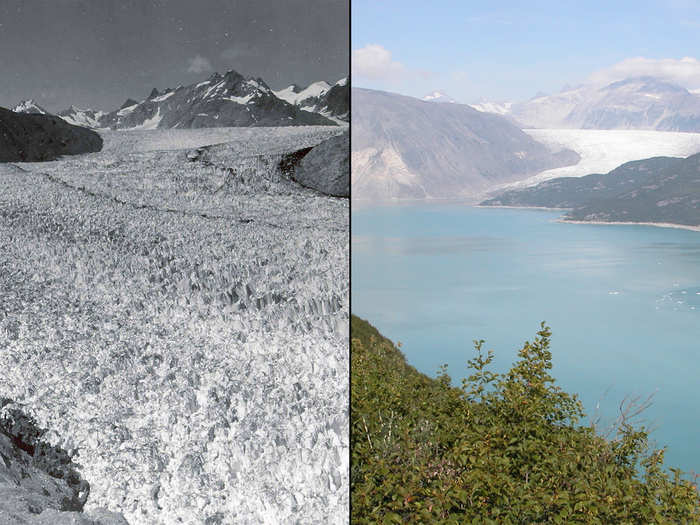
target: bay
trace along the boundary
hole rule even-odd
[[[387,337],[400,342],[410,364],[432,377],[445,362],[456,385],[469,373],[465,362],[473,356],[473,340],[483,338],[496,355],[494,369],[504,372],[514,362],[524,341],[533,339],[543,320],[552,328],[553,375],[562,389],[579,395],[591,420],[596,420],[601,434],[612,427],[622,401],[652,397],[652,403],[636,421],[652,429],[651,437],[655,447],[667,446],[666,465],[700,473],[700,232],[632,225],[583,225],[556,222],[562,212],[540,210],[475,208],[464,204],[444,202],[352,207],[351,299],[353,313],[370,321]]]

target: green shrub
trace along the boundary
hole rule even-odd
[[[624,417],[610,440],[597,435],[593,427],[580,424],[584,414],[580,400],[557,387],[551,375],[550,330],[543,324],[534,341],[525,343],[515,364],[505,375],[488,370],[494,354],[483,351],[483,341],[476,342],[476,356],[468,362],[473,373],[455,389],[444,367],[434,380],[409,367],[400,350],[368,323],[352,315],[351,324],[351,456],[352,523],[496,523],[500,524],[531,523],[700,523],[700,502],[695,485],[683,478],[681,472],[671,468],[672,476],[663,468],[663,450],[648,451],[647,430],[633,427]]]

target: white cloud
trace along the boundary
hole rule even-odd
[[[192,73],[201,73],[213,70],[213,68],[209,60],[201,55],[198,55],[193,58],[191,58],[188,62],[187,72]]]
[[[688,89],[695,89],[700,88],[700,62],[696,58],[686,57],[679,59],[666,58],[662,59],[653,59],[641,57],[635,57],[626,59],[612,66],[593,73],[589,78],[590,82],[601,83],[609,83],[627,78],[639,76],[654,76],[680,85]]]
[[[392,60],[392,53],[380,45],[374,44],[369,44],[364,47],[352,51],[352,77],[363,77],[371,79],[384,79],[388,80],[397,79],[406,73],[406,69],[404,65],[399,62]]]

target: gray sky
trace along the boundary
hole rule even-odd
[[[245,76],[261,77],[273,90],[294,83],[304,86],[319,79],[333,82],[349,74],[349,0],[0,0],[0,107],[12,107],[22,99],[32,98],[49,111],[59,111],[72,105],[105,110],[117,109],[127,98],[144,99],[154,86],[160,90],[203,80],[215,71],[222,73],[232,68]]]

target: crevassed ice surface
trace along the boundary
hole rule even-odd
[[[348,512],[348,285],[349,273],[348,202],[295,186],[274,169],[282,153],[319,142],[340,130],[334,128],[281,128],[104,132],[105,151],[51,162],[0,166],[0,303],[0,395],[12,398],[49,430],[49,439],[79,453],[76,459],[92,488],[87,507],[105,507],[123,513],[131,524],[216,523],[346,523]],[[188,149],[214,143],[204,161],[187,161]]]
[[[594,173],[606,173],[627,162],[659,156],[684,157],[700,152],[700,133],[695,133],[643,130],[600,130],[578,129],[525,129],[526,133],[536,140],[556,150],[567,147],[581,155],[581,160],[575,165],[546,170],[525,180],[507,184],[502,187],[516,187],[531,186],[543,181],[558,177],[579,177]]]

